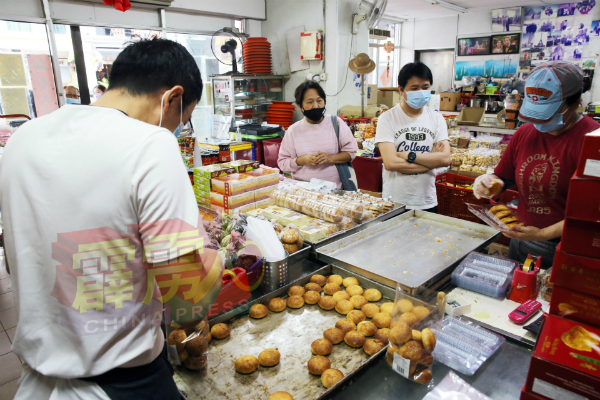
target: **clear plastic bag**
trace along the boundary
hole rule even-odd
[[[424,397],[423,400],[493,400],[475,389],[463,380],[455,373],[450,371],[435,388]]]
[[[465,203],[470,211],[490,226],[502,232],[509,232],[514,224],[523,225],[523,224],[509,207],[502,203],[482,205],[477,205],[469,203]],[[499,212],[492,213],[491,208],[502,206],[506,207],[506,211],[511,211],[505,215],[504,215]]]
[[[209,329],[209,324],[205,321],[193,321],[180,324],[174,322],[166,326],[168,358],[172,365],[178,366],[182,366],[190,370],[201,370],[205,368],[208,360],[208,344],[211,339]]]
[[[338,225],[339,230],[342,231],[353,228],[356,224],[351,218],[347,217],[343,217],[342,220]]]
[[[431,327],[437,323],[441,323],[444,315],[446,304],[446,293],[427,290],[416,297],[407,293],[398,284],[392,314],[392,321],[390,327],[389,339],[390,343],[387,350],[386,360],[395,372],[410,380],[433,387],[433,352],[436,346],[436,336]]]
[[[303,240],[300,234],[300,231],[295,225],[291,224],[284,228],[281,232],[278,237],[282,243],[284,248],[290,255],[302,249],[303,244]]]

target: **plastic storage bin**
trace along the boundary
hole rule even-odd
[[[452,274],[452,283],[459,287],[497,298],[503,298],[506,294],[511,282],[514,271],[518,266],[518,262],[488,255],[472,252],[461,263]]]
[[[476,179],[448,172],[437,176],[436,179],[436,188],[438,203],[438,214],[478,223],[484,223],[479,218],[469,211],[466,203],[476,204],[481,205],[488,204],[488,199],[476,199],[472,189],[468,189],[456,187],[456,185],[462,185],[473,184]],[[449,183],[455,186],[449,186],[445,183]]]
[[[375,192],[382,192],[383,181],[382,176],[383,164],[383,160],[379,158],[370,158],[358,156],[352,162],[356,176],[358,190],[359,189]]]

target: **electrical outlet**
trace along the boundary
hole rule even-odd
[[[315,76],[314,74],[312,80],[316,82],[320,82],[321,80],[321,78],[319,74],[315,74]]]
[[[320,80],[322,81],[326,81],[327,79],[327,73],[322,73],[318,76],[320,76]]]

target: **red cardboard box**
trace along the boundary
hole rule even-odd
[[[547,315],[540,333],[533,356],[577,370],[586,374],[594,378],[595,386],[600,391],[600,345],[600,328],[594,328],[577,322],[564,319],[551,315]]]
[[[536,399],[540,398],[544,399],[561,400],[581,400],[585,399],[594,400],[600,400],[600,381],[589,374],[583,373],[553,362],[533,356],[531,360],[529,371],[524,392],[521,393],[521,399]],[[523,393],[527,393],[528,397],[523,397]],[[540,397],[531,397],[532,395]]]
[[[525,386],[521,392],[520,400],[545,400],[549,399],[547,397],[543,397],[534,393],[528,392],[525,390]]]
[[[600,298],[576,291],[570,290],[554,284],[552,292],[552,300],[551,298],[549,313],[563,318],[584,323],[593,327],[600,328]]]
[[[566,217],[590,221],[600,221],[600,180],[578,178],[574,176],[570,182],[568,199],[566,209]]]
[[[570,218],[566,218],[561,240],[561,244],[563,251],[571,254],[600,259],[600,222],[593,222]]]
[[[583,142],[582,151],[579,160],[577,172],[577,177],[584,177],[592,179],[600,179],[600,129],[586,135]]]
[[[551,275],[551,282],[556,285],[600,297],[600,260],[591,258],[578,256],[564,252],[560,243],[557,247]]]

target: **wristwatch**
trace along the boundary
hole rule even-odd
[[[410,151],[412,152],[409,152],[407,160],[410,163],[414,163],[415,159],[416,160],[417,155],[414,151]]]

